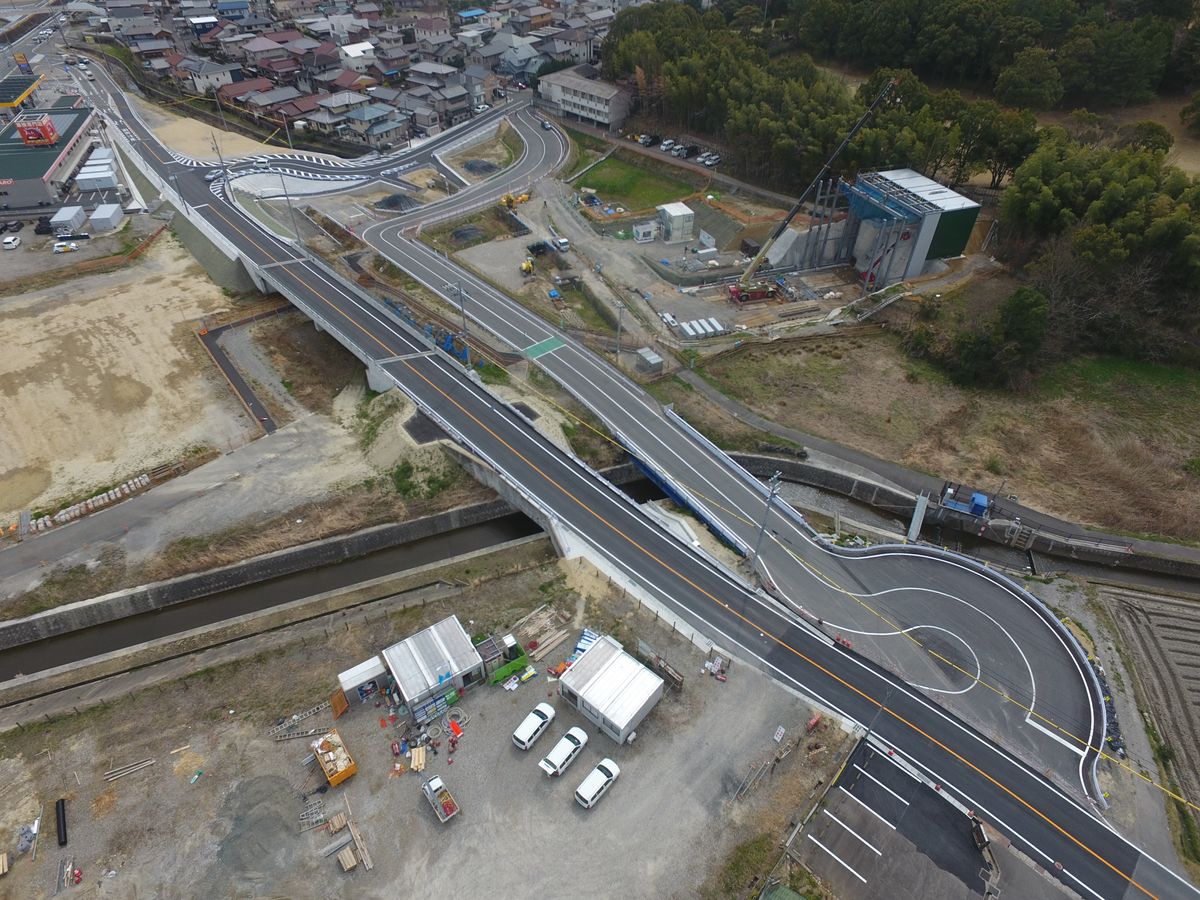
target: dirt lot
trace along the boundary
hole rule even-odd
[[[286,146],[282,147],[264,144],[237,133],[225,131],[200,121],[182,116],[145,101],[133,95],[127,95],[130,103],[163,143],[182,154],[201,160],[214,162],[218,161],[218,154],[213,151],[212,136],[216,132],[221,154],[226,160],[258,154],[268,153],[275,154],[288,152]],[[304,151],[317,156],[326,155]]]
[[[127,218],[118,229],[88,239],[75,241],[79,250],[68,253],[52,253],[57,238],[53,235],[37,235],[32,227],[26,227],[18,234],[23,244],[15,251],[4,252],[4,272],[0,276],[0,293],[6,296],[20,292],[22,283],[35,277],[41,283],[48,283],[51,279],[72,277],[71,270],[81,262],[127,252],[164,224],[161,220],[146,215],[134,215]],[[26,226],[33,224],[29,219]]]
[[[730,799],[751,764],[773,757],[775,727],[800,735],[810,709],[751,670],[735,664],[725,685],[699,673],[702,656],[624,600],[604,594],[582,604],[569,584],[600,584],[595,577],[564,576],[558,564],[478,585],[457,598],[316,633],[320,652],[298,643],[137,694],[116,705],[3,736],[1,770],[8,786],[0,827],[10,851],[18,827],[48,807],[51,820],[35,860],[18,857],[4,884],[14,897],[51,897],[60,860],[71,858],[95,897],[265,896],[388,897],[411,894],[413,884],[440,896],[482,896],[502,885],[520,884],[535,897],[560,892],[569,884],[573,896],[726,896],[771,866],[775,853],[757,871],[725,853],[752,836],[777,841],[796,811],[811,804],[814,785],[837,764],[844,738],[836,729],[809,736],[744,801]],[[683,693],[665,697],[640,729],[636,744],[618,747],[559,700],[545,672],[512,694],[497,688],[476,688],[459,704],[467,717],[464,736],[451,765],[445,752],[429,757],[425,775],[442,774],[464,811],[448,825],[440,825],[419,792],[420,777],[410,771],[393,778],[389,742],[398,736],[379,709],[355,703],[338,724],[359,767],[358,775],[321,797],[329,814],[349,806],[375,864],[343,875],[333,858],[317,854],[331,839],[324,829],[299,834],[300,791],[317,783],[299,763],[309,749],[301,739],[277,743],[265,734],[278,718],[321,702],[335,684],[335,675],[390,642],[454,612],[472,632],[509,626],[523,613],[547,601],[565,609],[577,623],[613,631],[628,644],[641,636],[685,675]],[[586,725],[591,741],[564,779],[549,781],[536,767],[536,759],[571,724]],[[622,777],[596,809],[584,811],[573,802],[572,791],[590,767],[606,754],[619,762]],[[555,724],[531,753],[520,753],[509,741],[510,731],[532,705],[545,698],[559,710]],[[67,849],[53,844],[53,801],[66,796],[72,831]],[[100,775],[109,768],[146,758],[158,760],[151,768],[107,785]],[[543,660],[542,667],[569,654],[573,637]]]
[[[1044,375],[1028,395],[964,390],[949,383],[936,369],[904,355],[890,336],[831,340],[746,352],[704,367],[703,376],[767,418],[954,480],[996,488],[1002,481],[1022,502],[1064,518],[1112,530],[1200,540],[1200,480],[1184,471],[1185,461],[1200,454],[1200,376],[1184,370],[1099,359],[1067,363]],[[711,418],[705,407],[693,403],[685,413]],[[768,395],[760,391],[763,384],[777,385]]]
[[[72,280],[69,290],[59,287],[11,297],[0,304],[0,343],[7,349],[0,363],[0,391],[6,397],[0,415],[0,518],[10,519],[22,508],[46,508],[176,459],[203,445],[225,451],[252,439],[257,430],[192,335],[190,322],[228,306],[230,301],[174,239],[166,234],[134,265],[109,273]]]

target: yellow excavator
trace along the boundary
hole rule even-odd
[[[524,193],[517,195],[506,193],[500,199],[500,204],[509,210],[513,209],[516,205],[527,202],[530,198],[528,193]]]
[[[533,258],[527,256],[520,265],[520,270],[523,275],[528,277],[534,275],[534,262]]]

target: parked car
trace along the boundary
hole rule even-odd
[[[672,139],[666,139],[661,142],[660,146],[660,150],[664,152],[669,152],[676,146],[676,142]]]
[[[74,252],[78,250],[78,244],[73,242],[55,242],[53,248],[53,253],[61,253]]]
[[[223,172],[221,169],[216,169],[208,171],[204,177],[206,182],[212,182],[218,179],[222,176]]]
[[[711,168],[717,166],[721,161],[721,157],[715,154],[710,156],[708,160],[703,164],[706,166]]]
[[[16,250],[21,244],[21,238],[16,236],[5,236],[1,242],[4,250]]]
[[[539,763],[539,767],[550,777],[562,775],[582,751],[588,740],[587,733],[578,727],[571,727]]]
[[[488,104],[484,103],[476,105],[473,109],[473,112],[477,114],[485,112],[492,107]]]
[[[0,223],[0,235],[8,231],[8,223]]]
[[[609,758],[605,758],[587,775],[575,792],[575,797],[578,803],[586,809],[593,808],[599,801],[619,776],[620,770],[616,763]]]
[[[525,718],[513,733],[512,738],[514,744],[521,750],[528,750],[547,729],[555,717],[555,710],[548,704],[543,702],[538,704]]]
[[[15,233],[20,231],[24,228],[24,223],[20,221],[11,221],[6,223],[5,228],[7,231]]]

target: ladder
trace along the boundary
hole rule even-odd
[[[296,714],[289,718],[284,722],[272,728],[267,732],[268,736],[273,736],[285,731],[289,731],[297,727],[298,723],[325,709],[330,707],[330,701],[326,701],[314,707],[300,713]]]

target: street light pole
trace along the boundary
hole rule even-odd
[[[752,564],[758,561],[762,542],[764,538],[770,514],[775,498],[779,492],[781,472],[776,471],[768,482],[769,493],[763,515],[750,560]]]
[[[173,184],[177,195],[179,199],[183,204],[185,208],[185,212],[190,212],[190,207],[179,186],[177,173],[172,172],[170,178]]]
[[[229,129],[224,114],[222,105],[219,96],[218,90],[216,85],[213,85],[213,92],[215,101],[219,112],[223,127],[223,130],[228,131]]]
[[[281,171],[279,175],[286,202],[288,207],[291,222],[296,242],[301,251],[304,252],[304,245],[297,224],[294,210],[286,184],[286,179]]]

